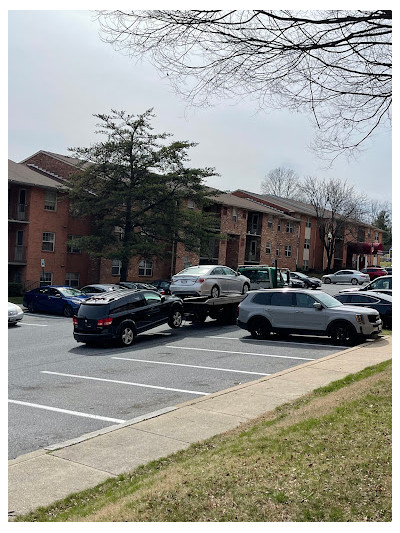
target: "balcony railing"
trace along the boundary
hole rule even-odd
[[[8,262],[19,263],[26,263],[26,246],[18,245],[9,248],[8,255]]]
[[[29,206],[26,204],[17,203],[19,204],[13,204],[8,206],[8,219],[10,220],[21,221],[29,221]]]

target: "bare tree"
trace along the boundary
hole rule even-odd
[[[266,10],[211,10],[172,11],[168,10],[148,10],[144,11],[97,11],[103,40],[112,44],[116,49],[137,57],[147,56],[171,82],[177,92],[183,95],[193,104],[206,105],[216,97],[254,97],[262,110],[268,107],[311,111],[316,127],[316,136],[313,148],[322,156],[337,157],[340,153],[352,154],[379,126],[391,124],[391,26],[392,12],[388,10],[314,10],[310,11]]]
[[[327,257],[327,272],[331,270],[332,264],[338,244],[343,242],[345,234],[352,235],[354,231],[358,226],[357,222],[361,221],[365,215],[368,203],[368,199],[365,194],[356,192],[353,186],[349,185],[346,181],[335,178],[324,180],[309,176],[301,183],[300,188],[305,197],[307,202],[313,206],[315,214],[320,239],[326,251]],[[355,240],[358,235],[354,235]]]
[[[293,170],[280,167],[270,171],[261,183],[261,190],[263,194],[270,194],[285,198],[298,198],[299,186],[299,179],[297,175]]]

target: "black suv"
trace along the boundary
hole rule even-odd
[[[122,346],[130,346],[137,334],[166,323],[172,328],[177,328],[181,326],[183,317],[183,303],[178,297],[165,297],[154,291],[146,290],[135,290],[123,289],[93,296],[82,303],[77,314],[73,319],[74,327],[74,337],[76,341],[90,344],[103,341],[117,340]]]

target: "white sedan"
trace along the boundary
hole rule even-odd
[[[220,265],[200,265],[198,266],[192,266],[185,269],[172,277],[172,281],[170,286],[171,294],[179,296],[207,296],[213,298],[219,297],[220,295],[237,294],[245,294],[250,288],[250,280],[246,277],[226,266]]]
[[[326,284],[333,283],[351,283],[354,285],[362,284],[371,280],[368,274],[365,274],[357,270],[341,270],[333,274],[322,275],[322,282]]]
[[[23,319],[24,313],[20,306],[10,302],[8,302],[8,325],[14,325],[21,320]]]

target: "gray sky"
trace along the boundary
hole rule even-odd
[[[189,108],[183,100],[174,94],[170,86],[148,62],[139,63],[113,50],[111,46],[101,42],[98,33],[98,26],[89,11],[20,11],[9,11],[9,66],[9,149],[8,158],[18,162],[41,149],[68,155],[68,147],[89,146],[102,138],[94,133],[97,120],[92,115],[96,113],[108,113],[113,109],[139,114],[152,107],[157,117],[153,124],[156,132],[166,131],[174,134],[173,139],[200,143],[191,152],[191,165],[203,167],[215,167],[220,176],[208,179],[209,185],[225,190],[245,189],[260,193],[260,183],[268,172],[280,166],[294,170],[299,176],[338,177],[344,179],[378,201],[392,201],[391,178],[391,131],[381,130],[373,137],[357,160],[348,161],[345,157],[338,158],[331,169],[306,148],[312,138],[311,118],[301,114],[290,114],[283,110],[265,113],[258,112],[254,102],[243,102],[235,106],[228,100],[222,100],[213,108]]]

